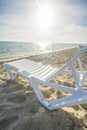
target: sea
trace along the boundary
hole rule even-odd
[[[69,43],[68,44],[64,43],[45,43],[29,42],[16,42],[4,41],[0,41],[0,59],[5,58],[18,57],[29,56],[38,54],[52,51],[56,51],[62,49],[63,49],[74,47],[79,45],[74,43],[73,44]]]

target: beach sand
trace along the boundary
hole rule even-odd
[[[87,104],[71,106],[72,107],[66,107],[51,111],[46,110],[44,107],[42,107],[37,98],[29,82],[25,79],[19,76],[18,75],[14,81],[10,80],[5,69],[4,70],[3,63],[7,61],[3,60],[0,64],[0,130],[87,130]],[[41,62],[44,64],[50,64],[54,67],[60,67],[64,64],[71,58],[73,54],[75,54],[77,50],[75,49],[69,49],[71,50],[66,51],[68,50],[59,51],[48,53],[38,55],[27,57],[27,59],[33,60],[37,62]],[[40,87],[46,98],[49,101],[60,97],[67,96],[64,92],[58,91],[42,85],[40,85]],[[60,75],[60,76],[53,79],[51,80],[56,83],[61,83],[61,84],[74,87],[75,85],[73,80],[72,77],[65,75]],[[82,60],[84,69],[87,70],[87,53],[85,53],[83,57],[80,59]],[[86,78],[84,86],[86,90],[87,88],[87,78]],[[75,64],[75,67],[78,68],[78,64]],[[11,60],[10,58],[9,61]]]

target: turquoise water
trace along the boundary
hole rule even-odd
[[[50,43],[44,46],[42,44],[42,47],[40,43],[40,45],[36,43],[26,42],[28,43],[24,42],[4,42],[0,41],[0,58],[12,57],[19,56],[25,56],[34,54],[43,53],[49,51],[47,52],[52,51],[53,51],[66,48],[73,47],[77,45],[78,44],[62,44],[56,43],[50,44]]]

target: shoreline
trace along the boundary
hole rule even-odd
[[[5,56],[1,57],[0,58],[0,62],[8,61],[22,59],[23,58],[27,58],[39,55],[48,54],[58,52],[71,50],[70,49],[78,48],[78,46],[76,47],[77,46],[74,47],[70,48],[72,47],[68,48],[60,49],[59,50],[47,51],[39,53],[34,53],[33,55],[33,53],[28,55],[28,54],[23,55],[19,56],[21,55],[16,55],[9,57],[11,56],[3,57]]]

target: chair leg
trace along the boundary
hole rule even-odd
[[[15,78],[15,77],[12,73],[9,66],[5,64],[4,65],[4,66],[11,80],[14,80]]]
[[[45,106],[49,106],[49,103],[45,100],[44,96],[41,91],[37,85],[37,84],[34,79],[35,78],[31,77],[28,79],[31,84],[32,87],[39,101],[42,105],[45,104],[47,105]]]

